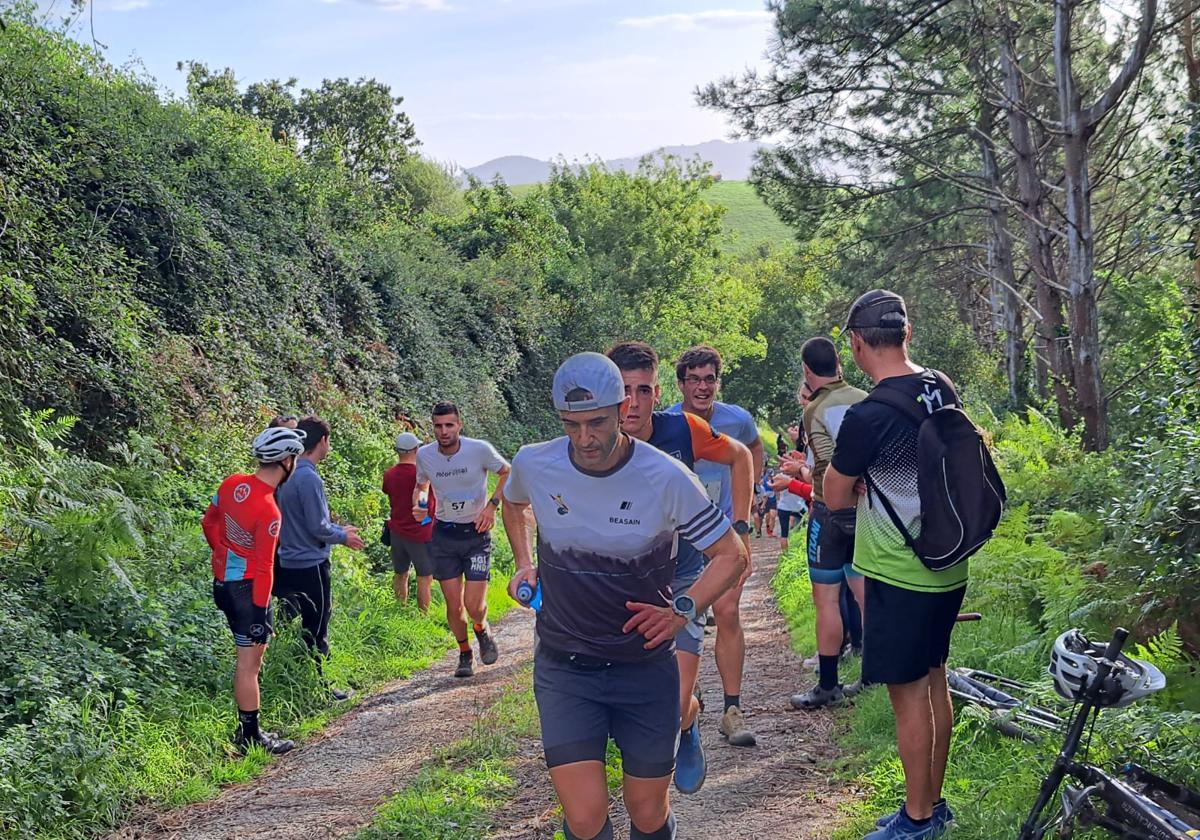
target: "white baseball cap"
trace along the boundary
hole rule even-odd
[[[410,432],[403,432],[396,437],[395,442],[395,447],[397,451],[410,451],[417,448],[421,445],[421,440],[414,434]]]
[[[585,352],[571,356],[561,364],[554,377],[552,392],[554,405],[557,410],[573,412],[588,411],[620,404],[625,400],[625,386],[619,369],[615,363],[605,355],[594,352]],[[577,391],[583,392],[582,399],[567,400],[569,395]]]

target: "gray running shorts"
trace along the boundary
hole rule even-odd
[[[403,575],[409,572],[410,568],[415,568],[417,575],[423,577],[433,575],[433,565],[429,556],[428,543],[412,541],[393,534],[390,549],[392,566],[395,573]]]

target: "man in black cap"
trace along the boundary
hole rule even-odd
[[[884,497],[911,534],[920,529],[921,505],[918,490],[917,423],[896,407],[869,398],[850,407],[840,427],[833,459],[824,476],[823,490],[830,517],[827,526],[855,531],[853,568],[865,577],[863,684],[886,683],[895,715],[898,747],[906,782],[906,802],[863,840],[924,840],[942,835],[952,818],[941,792],[948,756],[953,714],[944,671],[952,632],[968,581],[966,561],[941,571],[929,570],[907,545],[879,497]],[[903,299],[892,291],[872,290],[854,301],[845,326],[855,363],[875,382],[875,390],[888,389],[933,411],[959,402],[953,385],[944,375],[912,362],[906,349],[912,333]],[[854,487],[860,477],[866,480],[867,494],[858,499]]]

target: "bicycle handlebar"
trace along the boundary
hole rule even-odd
[[[1115,631],[1104,653],[1104,659],[1110,662],[1115,662],[1129,636],[1129,631],[1122,627],[1118,627]]]

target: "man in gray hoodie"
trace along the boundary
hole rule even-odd
[[[282,518],[278,552],[279,568],[275,582],[275,595],[287,604],[288,611],[301,617],[303,637],[310,650],[321,659],[329,654],[328,631],[332,608],[330,560],[332,545],[344,545],[353,550],[362,550],[365,544],[354,526],[342,526],[332,522],[323,482],[316,467],[328,454],[330,449],[330,424],[318,416],[308,416],[299,421],[297,429],[305,433],[305,452],[298,458],[290,479],[277,491],[276,498]]]

